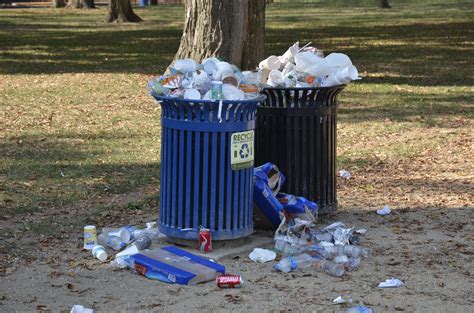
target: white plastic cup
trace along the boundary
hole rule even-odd
[[[98,244],[96,227],[93,225],[88,225],[84,227],[84,249],[89,250],[91,250],[94,246]]]
[[[338,69],[338,70],[329,75],[327,79],[323,81],[323,86],[328,87],[344,84],[345,84],[353,80],[359,79],[358,78],[358,72],[355,66],[351,65],[346,67]]]
[[[223,74],[228,73],[234,73],[230,64],[226,62],[219,62],[217,63],[216,64],[216,69],[213,73],[213,79],[218,81],[222,80]]]
[[[198,65],[197,62],[192,59],[188,58],[189,59],[185,59],[177,60],[174,64],[174,68],[178,71],[182,73],[186,73],[190,72],[195,71],[198,69]]]
[[[218,60],[213,58],[209,58],[204,60],[203,59],[202,65],[203,69],[207,74],[212,75],[215,70],[217,69],[216,65],[217,61],[215,60]]]
[[[210,89],[211,84],[211,80],[208,75],[204,70],[199,72],[199,70],[195,72],[194,71],[192,79],[193,83],[194,84],[192,84],[194,88],[200,90],[200,92],[204,92]]]
[[[235,75],[234,76],[234,72],[226,72],[222,74],[222,82],[225,84],[229,84],[234,86],[237,87],[239,83]]]
[[[352,65],[352,61],[351,60],[346,54],[340,53],[331,53],[325,57],[325,59],[328,65],[332,67],[344,67]]]
[[[130,241],[131,237],[131,236],[130,232],[126,229],[124,228],[120,228],[120,229],[113,231],[109,232],[108,234],[109,238],[110,236],[114,236],[119,237],[122,241],[122,242],[126,244]]]
[[[102,262],[105,262],[107,259],[107,254],[105,248],[101,245],[95,245],[92,249],[92,255],[96,258]]]
[[[222,89],[223,95],[225,100],[241,100],[245,99],[245,93],[236,87],[232,85],[228,84],[224,84],[222,85]]]
[[[268,81],[267,79],[267,84],[273,87],[276,87],[281,85],[284,84],[285,78],[283,74],[278,70],[272,70],[269,74]]]
[[[191,88],[189,89],[187,89],[184,94],[184,99],[195,100],[199,100],[201,99],[201,95],[199,91],[197,89]]]
[[[260,62],[259,65],[260,70],[265,70],[263,69],[270,70],[276,70],[280,69],[281,63],[280,58],[274,55],[270,56],[266,59]]]
[[[283,55],[279,57],[281,64],[283,67],[290,62],[290,63],[294,62],[294,56],[298,53],[299,49],[299,44],[298,42],[289,47],[289,48]]]

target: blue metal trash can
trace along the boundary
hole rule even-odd
[[[161,103],[162,115],[160,224],[160,231],[169,237],[196,240],[200,226],[210,229],[213,240],[222,240],[237,239],[250,235],[253,231],[253,182],[254,134],[257,103],[264,101],[265,95],[255,100],[227,101],[186,100],[153,95]]]
[[[140,0],[139,2],[139,6],[142,7],[144,7],[148,6],[149,1],[147,0]]]

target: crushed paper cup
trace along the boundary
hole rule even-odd
[[[276,256],[275,252],[271,250],[259,248],[254,248],[254,250],[249,254],[249,258],[253,261],[256,262],[263,263],[275,260]]]
[[[351,175],[349,171],[344,170],[340,170],[339,173],[340,177],[344,178],[345,179],[350,179],[351,177]]]
[[[394,278],[389,278],[391,279],[387,279],[383,282],[380,282],[378,286],[380,288],[395,288],[403,286],[404,284],[401,280]]]
[[[368,230],[364,228],[360,228],[360,229],[355,230],[355,233],[362,235],[365,235],[367,231]]]
[[[387,205],[386,205],[381,209],[377,210],[377,214],[382,216],[387,215],[391,213],[391,210],[389,206]]]
[[[344,304],[351,303],[354,301],[349,297],[344,296],[339,296],[333,300],[333,303],[336,304]]]

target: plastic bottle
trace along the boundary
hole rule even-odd
[[[294,270],[298,268],[305,268],[310,266],[314,264],[317,260],[305,253],[304,253],[297,256],[291,256],[283,258],[280,262],[275,265],[274,268],[279,271],[284,272],[286,273]]]
[[[152,242],[151,238],[147,235],[146,234],[142,236],[141,236],[135,240],[132,244],[133,245],[134,245],[139,249],[137,250],[142,250],[146,249],[150,246]]]
[[[98,241],[101,245],[105,245],[117,251],[122,249],[126,246],[122,239],[116,236],[110,236],[106,233],[101,233],[98,237]]]
[[[350,308],[349,309],[344,312],[346,313],[374,313],[375,311],[371,308],[367,307],[363,305],[358,305],[358,306]]]
[[[367,258],[368,256],[368,250],[359,246],[347,245],[346,246],[336,245],[337,246],[324,247],[327,253],[328,253],[328,257],[332,257],[343,254],[349,257],[353,257],[357,258],[358,257]]]
[[[339,264],[323,259],[321,259],[316,262],[317,269],[318,268],[322,270],[329,275],[339,277],[343,276],[345,272],[343,264]]]
[[[95,245],[92,249],[92,255],[96,258],[102,262],[105,262],[107,258],[107,254],[104,247],[101,245]]]
[[[344,266],[345,269],[350,272],[351,271],[357,270],[359,268],[361,261],[361,259],[360,258],[356,258],[350,257],[352,258],[349,258],[348,262],[345,263]]]

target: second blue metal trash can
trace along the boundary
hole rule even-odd
[[[203,100],[186,100],[155,96],[162,108],[161,179],[160,231],[169,237],[194,240],[198,238],[198,231],[200,226],[211,229],[212,240],[238,239],[250,235],[253,231],[253,176],[254,134],[257,104],[264,100],[264,96],[256,100],[229,101],[215,102]]]

